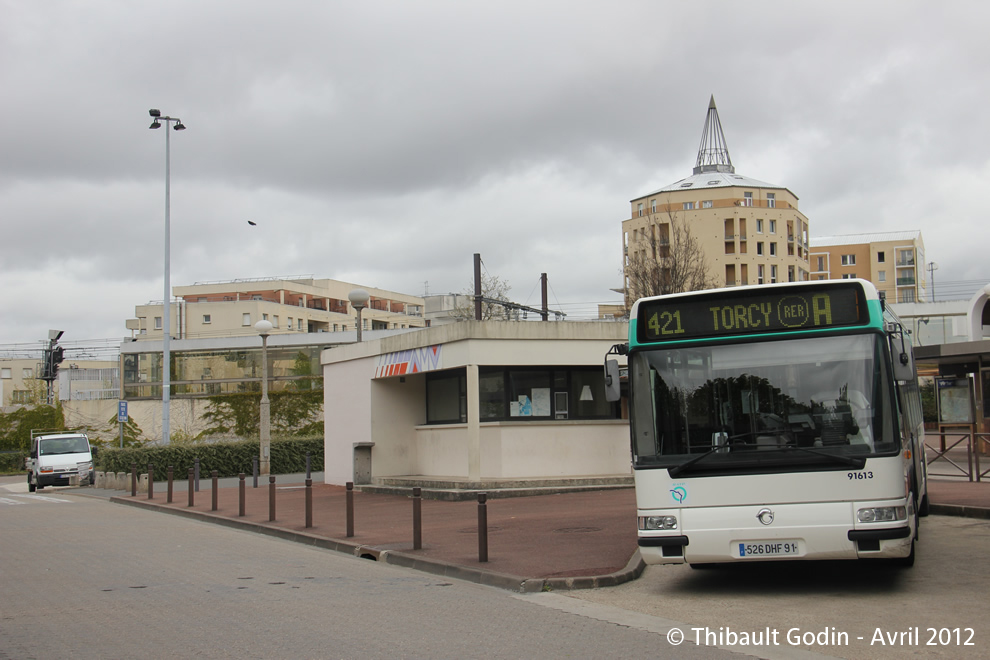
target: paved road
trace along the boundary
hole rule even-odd
[[[923,521],[916,566],[909,570],[889,568],[858,562],[796,562],[695,570],[687,566],[652,566],[636,581],[608,589],[572,592],[569,596],[589,602],[612,605],[718,632],[720,627],[738,632],[777,629],[782,642],[790,628],[816,632],[829,631],[824,644],[798,647],[840,657],[869,659],[915,657],[986,658],[990,647],[990,521],[932,515]],[[836,645],[835,632],[848,632],[848,644]],[[912,633],[917,626],[917,636],[898,635],[892,644],[888,635],[908,631]],[[956,628],[963,641],[972,641],[972,647],[957,643]],[[878,630],[884,634],[884,645],[874,640]]]
[[[0,505],[0,658],[104,657],[301,658],[572,658],[621,656],[635,658],[739,658],[738,653],[688,644],[672,649],[664,638],[668,625],[655,617],[635,616],[621,609],[591,604],[576,614],[558,604],[579,602],[549,593],[542,599],[437,577],[259,535],[56,491],[32,497],[0,490],[0,497],[20,503]]]

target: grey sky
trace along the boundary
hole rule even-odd
[[[984,2],[828,2],[321,2],[76,2],[0,0],[0,343],[41,341],[49,328],[64,329],[66,340],[124,336],[135,305],[162,298],[165,131],[148,131],[150,107],[181,118],[189,130],[172,134],[172,285],[237,278],[312,274],[416,294],[461,291],[471,283],[472,253],[481,251],[487,270],[509,281],[513,301],[539,306],[539,273],[548,272],[552,304],[575,318],[592,318],[596,302],[619,302],[621,223],[629,214],[629,200],[691,174],[710,95],[714,94],[733,162],[741,174],[791,188],[811,223],[811,236],[920,228],[939,283],[990,279],[985,250],[990,233],[980,213],[988,179],[989,9]]]

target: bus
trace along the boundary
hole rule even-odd
[[[928,514],[927,479],[920,395],[909,333],[868,280],[848,279],[739,287],[642,298],[633,305],[629,323],[629,343],[613,347],[605,361],[607,399],[619,400],[623,392],[617,354],[626,356],[632,458],[637,507],[639,549],[646,564],[688,563],[693,566],[771,560],[883,559],[900,566],[913,566],[920,517]]]

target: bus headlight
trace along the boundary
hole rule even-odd
[[[675,530],[679,527],[676,516],[644,516],[638,518],[639,530]]]
[[[895,521],[906,520],[906,507],[902,506],[896,507],[881,507],[863,508],[858,510],[857,517],[858,521],[862,523],[883,522],[891,522]]]

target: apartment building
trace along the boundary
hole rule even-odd
[[[691,176],[631,200],[631,217],[622,223],[626,307],[642,293],[636,290],[629,271],[644,260],[662,261],[678,248],[675,234],[687,227],[703,253],[708,272],[718,287],[808,280],[809,221],[798,209],[798,197],[785,187],[760,181],[737,173],[729,155],[713,97],[710,102],[696,163]]]
[[[272,334],[339,332],[356,330],[357,313],[348,300],[348,293],[360,287],[371,295],[367,308],[362,311],[362,325],[364,330],[421,328],[427,325],[424,315],[424,298],[328,279],[273,277],[197,283],[192,285],[173,287],[174,298],[170,306],[170,327],[172,336],[177,339],[248,336],[256,335],[253,325],[260,320],[269,320],[273,326]],[[126,321],[126,326],[137,340],[162,341],[163,304],[156,301],[135,307],[135,318]]]
[[[883,232],[817,237],[812,240],[811,255],[811,280],[863,278],[869,280],[893,303],[929,302],[927,290],[925,252],[923,239],[920,230]]]

